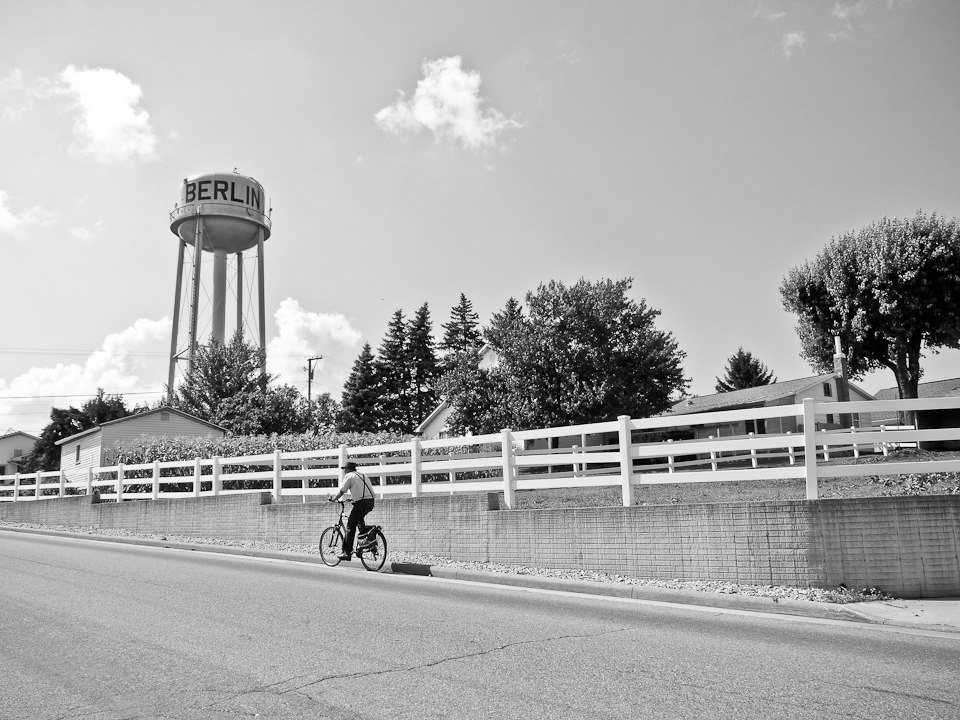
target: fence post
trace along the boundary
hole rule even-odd
[[[789,463],[791,465],[795,465],[795,460],[796,460],[794,447],[791,443],[788,447]],[[792,431],[787,431],[785,435],[790,436],[793,434]]]
[[[160,476],[160,465],[158,460],[154,460],[153,464],[152,483],[152,500],[159,500]]]
[[[380,499],[382,500],[384,496],[383,489],[387,483],[387,479],[385,457],[387,457],[383,454],[379,454],[379,463],[380,469],[379,478],[379,482],[381,489]]]
[[[282,495],[282,464],[281,453],[279,449],[275,449],[274,454],[273,483],[273,493],[275,502],[280,503]]]
[[[421,469],[420,440],[417,438],[413,438],[410,443],[411,481],[411,497],[418,497],[421,493]]]
[[[823,453],[824,461],[830,461],[829,446],[826,441],[826,437],[827,429],[825,428],[820,431],[824,434],[825,441],[823,445]]]
[[[212,493],[215,497],[219,495],[222,488],[220,474],[221,476],[221,465],[219,456],[213,456],[212,475]]]
[[[18,499],[20,488],[20,473],[16,471],[15,476],[13,494],[13,500],[15,503]]]
[[[572,454],[574,458],[574,462],[572,466],[573,471],[573,475],[575,478],[580,477],[581,465],[576,462],[577,452],[580,446],[573,445],[571,449]]]
[[[116,499],[117,503],[121,503],[123,500],[124,464],[120,462],[117,466],[117,480]]]
[[[201,476],[202,472],[201,465],[201,459],[197,457],[194,462],[194,482],[193,497],[200,497],[201,487]]]
[[[86,469],[87,476],[86,489],[86,493],[88,497],[92,495],[93,491],[93,470],[91,466]]]
[[[515,486],[514,475],[515,469],[513,451],[512,431],[508,428],[501,431],[502,460],[502,468],[504,488],[504,503],[507,509],[515,509]]]
[[[668,473],[675,473],[675,456],[671,454],[667,455],[668,465]],[[665,441],[669,444],[675,441],[671,438],[669,438]]]
[[[758,466],[757,451],[755,446],[751,445],[751,449],[750,450],[752,467],[757,468]],[[755,437],[755,432],[749,432],[748,434],[752,442]]]
[[[810,398],[803,398],[804,445],[804,455],[806,486],[806,495],[808,500],[818,499],[817,461],[814,399]]]
[[[309,489],[309,479],[305,474],[301,481],[301,488],[303,491],[302,499],[302,503],[307,503],[307,492]],[[301,462],[301,471],[309,471],[309,462],[305,457]]]
[[[711,467],[713,472],[717,472],[718,468],[716,451],[710,450],[711,463]],[[710,440],[714,440],[716,436],[710,435],[709,438]]]
[[[888,447],[886,442],[881,442],[882,453],[884,457],[888,456]],[[880,429],[881,433],[886,432],[886,425],[880,425]]]
[[[59,497],[65,497],[65,492],[66,478],[65,471],[61,469],[59,472]]]
[[[37,470],[35,478],[35,490],[34,499],[39,500],[41,496],[41,472]]]
[[[622,501],[624,506],[628,507],[634,505],[635,495],[634,486],[632,482],[633,469],[630,454],[631,443],[630,420],[630,415],[620,415],[618,419],[618,431]]]
[[[855,440],[856,428],[855,426],[851,425],[851,431],[852,443],[854,458],[858,458],[860,457],[858,444]]]

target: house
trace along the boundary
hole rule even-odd
[[[451,407],[448,401],[444,399],[437,406],[418,426],[415,430],[416,434],[425,439],[438,438],[443,438],[448,436],[447,422],[452,411]],[[486,344],[479,350],[479,369],[489,369],[497,365],[499,359],[495,350],[490,346]]]
[[[184,412],[168,407],[162,407],[108,422],[55,442],[61,447],[60,469],[64,471],[69,482],[86,478],[87,469],[103,466],[113,461],[106,455],[121,446],[142,436],[158,437],[223,437],[226,433],[225,429]]]
[[[936,410],[921,410],[916,412],[917,429],[960,428],[960,408]],[[922,399],[948,397],[960,397],[960,378],[918,384],[918,397]],[[921,442],[919,448],[927,450],[960,450],[960,440],[945,441]],[[873,425],[881,425],[900,424],[900,420],[895,412],[873,413]],[[899,392],[896,386],[878,391],[875,397],[879,400],[899,400]]]
[[[870,401],[875,399],[872,395],[852,384],[839,373],[830,373],[722,393],[686,398],[676,403],[663,415],[695,414],[744,409],[798,404],[805,398],[811,398],[820,403],[839,402],[845,393],[851,401]],[[756,420],[719,423],[711,422],[706,417],[703,423],[692,424],[687,439],[741,435],[753,432],[760,434],[767,433],[799,432],[803,430],[802,424],[797,417],[785,417]],[[842,416],[837,413],[825,413],[815,416],[817,427],[831,428],[869,425],[869,419],[856,414],[852,416]]]
[[[19,466],[22,458],[30,453],[38,440],[36,437],[20,431],[10,431],[0,437],[0,476],[7,475],[12,475],[19,471]],[[7,482],[3,484],[11,484]]]

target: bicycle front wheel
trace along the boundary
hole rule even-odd
[[[384,565],[387,553],[387,543],[383,533],[379,530],[375,530],[374,543],[366,547],[359,551],[361,562],[367,570],[374,571],[379,571]]]
[[[321,535],[319,549],[322,561],[327,565],[333,567],[337,566],[340,562],[340,555],[342,551],[342,545],[343,539],[338,527],[332,526],[325,529]]]

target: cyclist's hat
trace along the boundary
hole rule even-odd
[[[348,471],[352,471],[357,469],[356,463],[352,461],[347,461],[340,469]]]

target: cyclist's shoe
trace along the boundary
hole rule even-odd
[[[350,554],[342,553],[338,555],[338,559],[342,561],[348,561],[352,560],[352,556]]]

